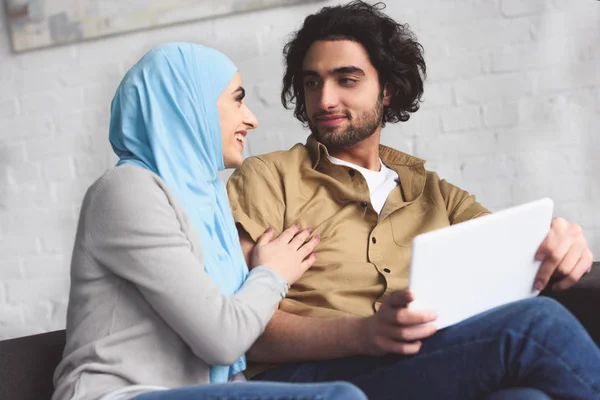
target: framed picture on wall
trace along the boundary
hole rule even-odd
[[[14,51],[18,52],[56,45],[64,44],[126,32],[242,12],[246,12],[274,7],[322,1],[323,0],[5,0],[7,17]]]

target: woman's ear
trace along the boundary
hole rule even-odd
[[[383,92],[383,98],[382,102],[384,106],[388,106],[391,104],[393,92],[393,88],[392,84],[388,82],[384,85]]]

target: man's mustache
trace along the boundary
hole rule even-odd
[[[328,116],[337,115],[344,115],[346,118],[351,119],[351,113],[347,110],[341,110],[337,111],[321,111],[313,114],[313,119],[315,119]]]

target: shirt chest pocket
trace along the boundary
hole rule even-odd
[[[410,247],[414,237],[420,234],[442,228],[450,225],[446,209],[443,205],[440,205],[434,201],[429,199],[418,200],[392,213],[390,217],[394,242],[399,246],[406,247]]]

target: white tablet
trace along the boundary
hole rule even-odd
[[[537,295],[538,291],[533,288],[534,279],[541,263],[533,259],[539,247],[549,232],[553,210],[553,200],[546,198],[420,235],[413,239],[409,283],[415,299],[409,306],[410,308],[435,311],[439,317],[434,324],[439,329],[455,324],[470,317],[498,306]]]

